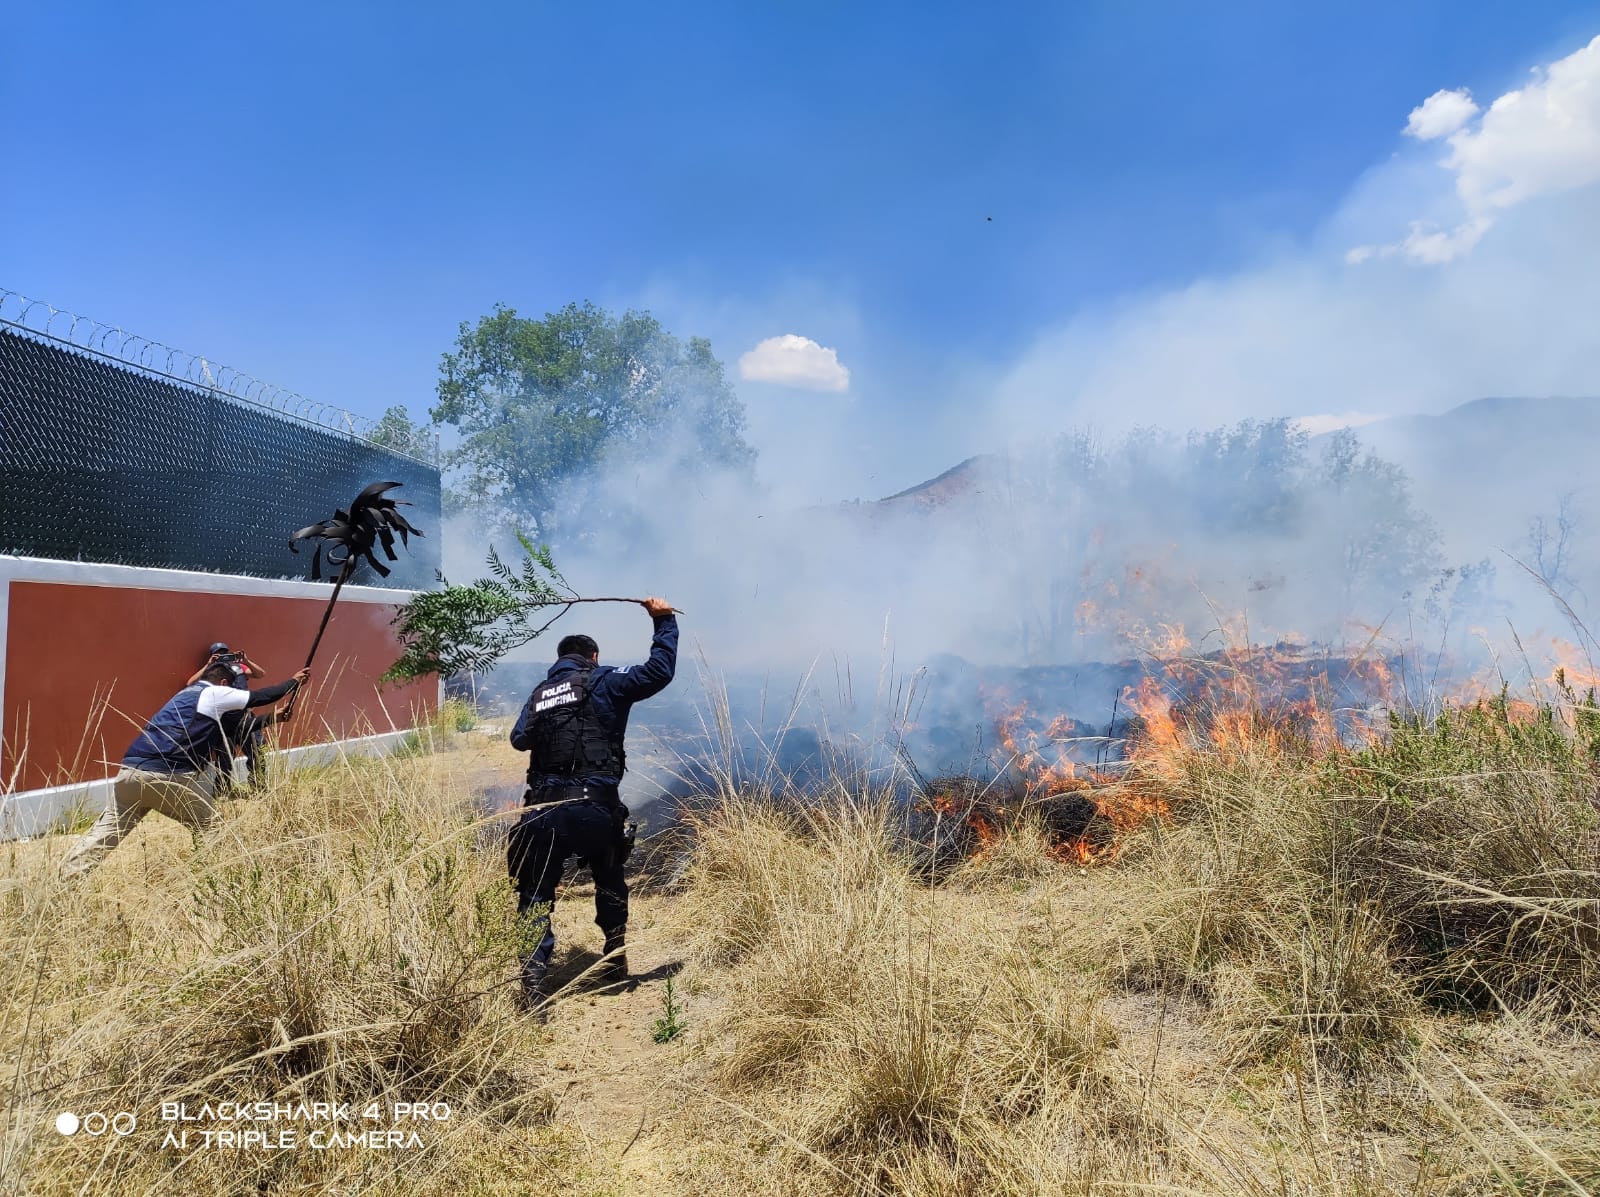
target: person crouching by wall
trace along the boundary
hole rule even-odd
[[[60,866],[63,878],[80,877],[99,863],[152,810],[200,831],[216,822],[214,758],[224,743],[221,719],[228,712],[269,705],[293,692],[310,677],[304,668],[287,681],[252,692],[234,687],[231,665],[217,660],[203,668],[200,680],[176,693],[149,721],[124,754],[109,804],[93,826],[72,846]]]
[[[217,794],[227,796],[234,785],[234,758],[239,755],[245,756],[249,788],[259,789],[265,778],[265,760],[264,741],[266,728],[282,720],[276,712],[258,716],[248,709],[225,712],[220,721],[224,732],[215,762],[220,770],[217,782]],[[243,651],[233,652],[225,642],[214,642],[207,650],[206,660],[185,685],[193,685],[201,680],[207,668],[219,662],[230,667],[232,686],[248,691],[251,680],[265,677],[265,670]]]

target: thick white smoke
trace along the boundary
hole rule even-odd
[[[1393,418],[1440,412],[1483,396],[1600,396],[1600,38],[1487,104],[1446,88],[1396,116],[1396,153],[1358,179],[1312,239],[1226,275],[1200,278],[1070,315],[999,370],[969,370],[918,410],[871,366],[869,316],[805,288],[762,305],[694,304],[664,289],[646,298],[670,328],[711,335],[722,357],[784,335],[829,349],[828,391],[746,387],[760,474],[755,484],[638,460],[615,461],[587,481],[600,492],[627,499],[643,520],[623,542],[603,536],[558,551],[558,562],[582,591],[663,593],[686,610],[685,638],[721,670],[767,676],[780,696],[816,661],[824,676],[873,677],[891,654],[902,670],[945,653],[993,665],[1097,660],[1137,651],[1131,631],[1173,619],[1190,623],[1191,638],[1243,616],[1254,632],[1336,638],[1382,624],[1401,637],[1426,616],[1454,623],[1456,636],[1491,619],[1521,621],[1524,632],[1569,630],[1540,587],[1525,582],[1504,551],[1527,555],[1527,525],[1572,493],[1579,513],[1587,484],[1571,452],[1538,477],[1506,442],[1564,440],[1526,407],[1503,413],[1504,427],[1461,442],[1477,459],[1439,461],[1431,426]],[[1121,437],[1142,426],[1181,431],[1293,416],[1315,433],[1349,425],[1414,474],[1411,495],[1441,530],[1437,567],[1492,560],[1501,598],[1460,597],[1461,576],[1352,583],[1375,529],[1397,506],[1366,509],[1319,482],[1300,493],[1291,524],[1271,508],[1276,482],[1261,482],[1259,529],[1233,511],[1224,527],[1205,510],[1206,480],[1177,438],[1123,454]],[[969,475],[965,493],[935,511],[890,511],[846,504],[877,476],[884,491],[978,454],[1000,455]],[[558,626],[596,635],[608,660],[640,655],[649,626],[638,610],[589,608]],[[1063,474],[1078,459],[1051,457],[1051,438],[1089,427],[1118,474],[1098,488]],[[1092,635],[1082,632],[1084,598],[1126,608]],[[472,536],[457,538],[455,575],[470,575],[484,546]],[[1573,567],[1568,594],[1582,610],[1587,575]],[[1310,473],[1321,471],[1326,437],[1304,450]],[[1142,593],[1130,570],[1162,575]],[[1237,506],[1255,482],[1234,478]],[[1583,419],[1572,435],[1592,436],[1600,426]],[[872,409],[892,395],[894,420]],[[1573,545],[1596,540],[1581,526]]]

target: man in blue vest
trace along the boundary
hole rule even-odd
[[[625,933],[628,916],[628,890],[623,867],[631,842],[619,786],[625,767],[624,737],[631,705],[659,693],[671,682],[675,671],[678,631],[673,607],[654,596],[641,603],[654,620],[654,633],[648,661],[619,669],[598,664],[598,644],[588,636],[572,634],[559,641],[558,658],[542,684],[534,689],[509,736],[512,747],[531,754],[524,803],[529,808],[509,834],[508,865],[522,914],[532,914],[540,943],[521,965],[522,1000],[531,1010],[541,1007],[543,984],[556,943],[549,918],[567,859],[575,855],[588,862],[595,882],[596,922],[604,934],[603,982],[626,981]]]
[[[268,705],[293,692],[310,677],[304,668],[287,681],[252,692],[234,687],[232,664],[220,659],[207,664],[198,682],[185,687],[152,717],[124,754],[109,804],[94,825],[71,848],[61,864],[62,877],[78,877],[93,868],[152,810],[199,829],[212,825],[218,815],[214,799],[215,777],[212,761],[225,742],[221,718],[229,712]]]

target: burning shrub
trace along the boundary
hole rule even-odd
[[[1054,864],[1084,862],[1111,848],[1115,829],[1094,801],[1078,788],[1045,795],[1030,794],[1027,786],[1003,775],[986,780],[960,775],[935,778],[925,783],[906,816],[915,870],[920,878],[939,884],[961,871],[969,883],[981,875],[992,882],[1043,877]]]
[[[998,777],[985,780],[969,775],[952,775],[935,778],[925,783],[907,812],[909,837],[913,845],[916,873],[924,879],[936,882],[946,877],[974,854],[981,842],[981,829],[993,815],[996,805],[1004,806],[1004,796],[992,793],[998,788],[1004,791],[1006,783]]]
[[[972,825],[968,853],[979,853],[1022,816],[1041,822],[1054,842],[1052,850],[1061,860],[1079,864],[1112,859],[1130,836],[1173,815],[1197,788],[1191,773],[1251,760],[1304,763],[1370,738],[1371,710],[1386,700],[1395,664],[1387,659],[1333,654],[1302,644],[1238,645],[1201,656],[1184,655],[1189,642],[1180,626],[1163,625],[1154,657],[1146,663],[1123,662],[1115,671],[1126,680],[1108,725],[1091,725],[1064,715],[1035,715],[1028,701],[1006,703],[995,714],[995,737],[1004,759],[996,762],[1006,783],[986,786],[981,802],[929,786],[931,798]]]
[[[1020,889],[1047,878],[1060,867],[1059,842],[1040,819],[1025,814],[997,832],[972,856],[962,863],[949,878],[949,883],[966,890]]]

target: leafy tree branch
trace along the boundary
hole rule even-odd
[[[392,623],[404,648],[401,656],[384,675],[386,680],[405,681],[436,674],[447,677],[459,673],[488,671],[508,653],[538,638],[576,604],[605,602],[643,603],[641,599],[611,596],[578,597],[555,566],[548,546],[536,545],[520,531],[516,535],[525,555],[519,567],[513,567],[491,546],[486,560],[490,574],[467,585],[452,585],[442,578],[443,589],[418,593],[396,613]]]

